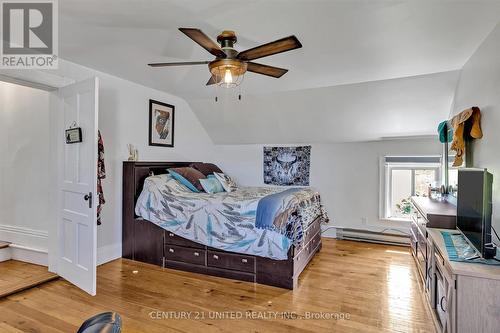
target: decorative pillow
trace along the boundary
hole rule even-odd
[[[168,171],[172,177],[191,190],[191,191],[196,192],[204,191],[202,186],[199,180],[207,178],[200,172],[190,167],[184,167],[180,168],[174,168],[168,169]]]
[[[219,181],[219,180],[214,177],[210,177],[206,179],[200,179],[200,182],[202,186],[205,191],[206,192],[211,194],[216,193],[224,192],[224,189]]]
[[[225,191],[230,192],[232,192],[236,190],[237,188],[237,186],[235,182],[228,176],[223,173],[216,173],[218,172],[214,173],[214,174],[216,178],[221,184]]]
[[[217,165],[210,163],[193,163],[189,166],[199,171],[206,176],[210,175],[216,172],[219,173],[223,173],[223,172]]]

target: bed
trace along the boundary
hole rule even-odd
[[[168,180],[167,169],[190,166],[192,162],[123,162],[123,236],[122,257],[170,268],[293,289],[297,286],[299,275],[321,247],[321,237],[320,226],[327,218],[319,202],[319,195],[307,189],[249,188],[240,188],[234,192],[213,194],[187,193],[165,185]],[[258,225],[267,222],[261,206],[271,209],[263,203],[272,201],[287,202],[288,211],[277,225],[275,218],[270,224]]]

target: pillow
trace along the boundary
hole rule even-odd
[[[151,175],[146,178],[144,182],[144,186],[143,187],[148,189],[148,190],[153,192],[154,188],[159,188],[163,186],[166,182],[171,181],[175,181],[170,174],[161,174],[159,175]]]
[[[194,192],[199,192],[203,191],[203,187],[201,185],[199,180],[207,178],[200,172],[190,167],[183,167],[181,168],[174,168],[168,169],[168,171],[172,177],[188,188]]]
[[[228,176],[223,173],[216,173],[218,172],[214,173],[214,174],[216,178],[221,184],[225,191],[229,192],[233,192],[234,191],[237,189],[237,186],[235,182]]]
[[[190,193],[194,192],[187,187],[179,182],[178,180],[174,179],[170,176],[171,178],[165,183],[165,187],[171,192],[178,192],[176,193],[182,192],[186,192]]]
[[[189,166],[199,171],[206,176],[210,175],[216,172],[219,173],[223,173],[223,172],[219,167],[214,164],[210,163],[193,163]]]
[[[210,177],[206,179],[200,179],[200,182],[202,186],[205,191],[206,192],[211,194],[216,193],[224,192],[224,188],[223,188],[221,183],[214,177]]]

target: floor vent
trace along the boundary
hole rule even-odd
[[[389,233],[385,233],[365,230],[345,228],[336,228],[337,235],[337,239],[350,240],[368,242],[386,244],[392,245],[409,246],[409,237],[403,234]]]

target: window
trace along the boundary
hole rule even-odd
[[[411,196],[428,196],[428,185],[437,186],[441,177],[441,156],[435,156],[399,157],[387,156],[381,160],[381,181],[382,187],[381,196],[384,200],[381,204],[381,217],[384,219],[409,219],[411,210],[411,206],[409,200]]]

